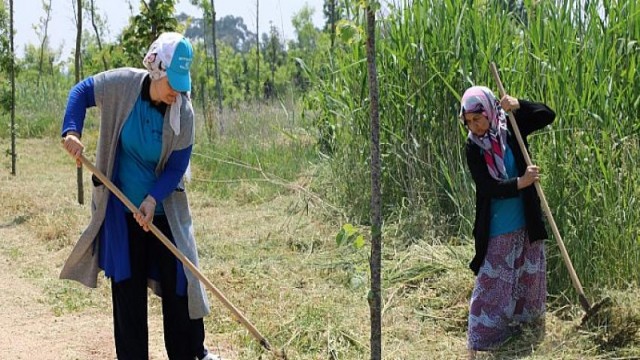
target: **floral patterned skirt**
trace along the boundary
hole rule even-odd
[[[536,241],[532,245],[529,241],[526,229],[522,228],[513,232],[497,236],[489,239],[487,254],[477,276],[470,303],[470,310],[468,322],[468,349],[473,350],[491,350],[499,346],[519,329],[519,324],[544,322],[546,294],[546,264],[543,241]]]

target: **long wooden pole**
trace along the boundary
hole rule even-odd
[[[285,358],[284,352],[274,350],[271,346],[269,342],[257,329],[222,293],[212,282],[208,280],[190,260],[181,252],[177,248],[154,224],[149,224],[149,228],[152,232],[215,296],[220,300],[227,309],[231,311],[237,321],[244,325],[258,342],[267,350],[273,353],[276,357]],[[138,213],[139,211],[137,207],[98,169],[81,154],[80,159],[83,165],[92,173],[133,213]]]
[[[551,227],[563,259],[571,278],[574,287],[578,293],[580,302],[584,310],[589,313],[591,306],[584,293],[583,288],[573,266],[549,206],[539,181],[535,181],[534,185],[540,199],[543,210]],[[516,137],[525,159],[527,165],[533,165],[532,161],[529,155],[514,117],[512,113],[508,111],[508,116]],[[495,63],[492,62],[490,66],[493,76],[499,88],[499,89],[502,98],[506,93],[498,73]]]

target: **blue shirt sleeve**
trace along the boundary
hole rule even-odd
[[[169,157],[163,171],[158,178],[155,184],[149,193],[157,202],[161,202],[172,192],[176,189],[188,166],[192,150],[192,145],[184,149],[173,151]]]
[[[76,84],[72,89],[69,94],[63,122],[61,135],[65,136],[68,131],[75,131],[81,134],[83,129],[84,122],[86,115],[86,109],[96,105],[94,89],[94,81],[93,77],[89,77],[84,80]]]

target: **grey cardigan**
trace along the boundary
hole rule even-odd
[[[96,104],[100,109],[100,118],[99,135],[96,153],[96,167],[111,179],[113,175],[114,160],[121,130],[133,107],[141,91],[143,81],[148,72],[144,70],[131,68],[121,68],[100,73],[94,76],[94,88]],[[97,277],[99,272],[98,235],[104,220],[109,191],[103,186],[93,187],[91,211],[92,215],[89,225],[83,232],[65,263],[59,278],[74,280],[94,289],[97,285]],[[194,265],[198,266],[198,259],[191,215],[186,192],[174,191],[163,202],[164,209],[176,246]],[[160,160],[156,169],[157,174],[161,173],[172,151],[186,148],[194,143],[194,114],[190,101],[182,94],[180,134],[176,136],[169,123],[169,110],[165,113]],[[192,319],[202,318],[209,313],[209,306],[206,294],[200,282],[187,267],[183,267],[188,281],[187,290],[189,314]],[[156,294],[161,295],[159,285],[150,279],[149,286]]]

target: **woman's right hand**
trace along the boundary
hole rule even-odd
[[[539,168],[535,165],[529,165],[522,176],[518,177],[517,182],[517,188],[522,189],[529,186],[540,179],[539,172],[540,174]]]
[[[81,167],[82,162],[81,162],[80,158],[83,152],[84,148],[83,144],[79,138],[79,134],[75,132],[69,131],[66,135],[63,140],[63,147],[75,160],[76,158],[76,163],[77,167]]]

